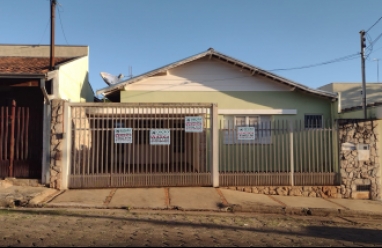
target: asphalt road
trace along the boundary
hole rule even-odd
[[[230,213],[167,211],[155,211],[101,210],[38,210],[19,209],[15,210],[0,210],[0,246],[121,246],[205,246],[209,247],[222,246],[348,246],[382,246],[382,219],[374,218],[350,218],[328,217],[298,216],[270,215]]]

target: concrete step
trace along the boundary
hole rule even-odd
[[[6,188],[12,186],[16,186],[33,187],[42,187],[45,185],[42,185],[38,179],[25,179],[9,178],[5,178],[5,180],[0,180],[0,188]]]

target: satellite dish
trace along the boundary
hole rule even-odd
[[[106,84],[111,85],[112,85],[122,82],[122,81],[124,77],[124,75],[122,74],[117,75],[119,76],[115,76],[109,73],[103,72],[100,73],[100,74]]]

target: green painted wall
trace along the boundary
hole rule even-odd
[[[136,91],[121,91],[121,102],[190,102],[213,103],[217,103],[219,109],[297,109],[297,115],[274,115],[274,120],[279,119],[303,119],[305,114],[323,114],[325,120],[331,117],[331,110],[332,104],[329,99],[318,97],[311,94],[306,94],[299,92],[279,92],[275,91],[263,92],[188,92],[164,92]]]

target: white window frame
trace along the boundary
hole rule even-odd
[[[248,115],[239,114],[235,115],[224,115],[223,120],[224,120],[223,131],[224,129],[223,144],[272,144],[272,132],[271,127],[266,127],[270,131],[264,130],[259,131],[259,127],[261,124],[263,118],[265,123],[269,123],[271,119],[273,117],[270,115]],[[254,140],[247,141],[239,140],[237,138],[236,129],[241,126],[254,126],[256,135]],[[245,121],[244,125],[237,125],[237,119],[245,116]],[[250,118],[256,117],[257,121],[255,125],[250,125]],[[269,135],[266,135],[266,132],[269,132]],[[267,118],[269,121],[266,121]]]

